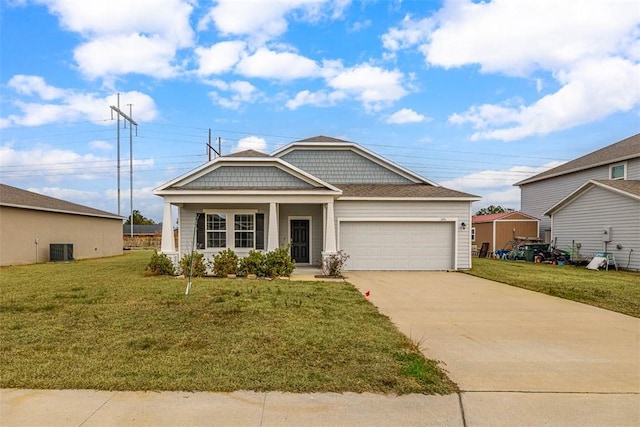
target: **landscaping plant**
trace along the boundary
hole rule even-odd
[[[185,276],[200,277],[204,277],[206,273],[206,266],[204,262],[204,255],[200,253],[194,251],[189,254],[185,254],[180,261],[180,268],[181,274]]]
[[[172,262],[165,254],[159,253],[155,249],[153,254],[149,263],[145,268],[145,271],[147,271],[152,275],[175,275],[175,269]]]
[[[214,255],[213,262],[213,271],[215,276],[220,277],[225,277],[228,275],[233,275],[237,274],[238,270],[239,260],[237,256],[232,249],[228,248]]]
[[[341,250],[336,253],[322,259],[322,271],[324,276],[337,277],[342,277],[342,273],[345,265],[350,256]]]
[[[275,249],[266,253],[264,257],[264,272],[267,277],[289,277],[295,268],[295,262],[290,255],[290,245],[286,246]]]

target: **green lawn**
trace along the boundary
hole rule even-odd
[[[420,393],[449,394],[457,388],[434,361],[425,360],[417,347],[351,285],[343,282],[299,282],[282,280],[194,279],[190,296],[185,296],[186,281],[182,279],[145,276],[144,269],[151,256],[150,251],[132,251],[123,256],[104,259],[0,268],[0,365],[2,369],[0,388],[81,388],[115,390],[161,390],[329,392]]]
[[[476,276],[551,295],[584,303],[640,318],[640,273],[632,272],[611,270],[607,271],[602,270],[596,271],[570,265],[558,266],[525,262],[478,258],[473,258],[473,268],[466,273]]]

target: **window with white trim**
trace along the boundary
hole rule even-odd
[[[621,164],[616,164],[611,166],[610,169],[610,179],[616,180],[619,179],[626,179],[626,167],[625,163],[619,163]]]
[[[227,215],[220,213],[218,214],[206,214],[206,248],[226,248],[226,239]]]
[[[237,248],[254,248],[255,224],[255,219],[254,214],[234,214],[234,246]]]
[[[471,241],[475,241],[476,239],[476,229],[477,228],[473,227],[471,229]]]

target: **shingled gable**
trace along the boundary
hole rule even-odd
[[[40,194],[10,186],[5,184],[0,184],[0,206],[61,213],[115,219],[124,219],[124,217],[104,211]]]
[[[374,200],[399,199],[427,199],[434,200],[443,199],[480,200],[477,196],[445,188],[376,154],[353,142],[321,135],[296,141],[272,153],[273,157],[285,157],[296,150],[347,150],[363,157],[381,167],[403,178],[406,182],[400,183],[348,183],[329,181],[343,191],[343,195],[338,200],[356,200],[363,199]]]
[[[640,133],[615,143],[553,168],[514,184],[516,186],[527,184],[538,181],[575,172],[600,166],[640,157]]]
[[[341,192],[338,188],[319,179],[302,170],[279,159],[254,150],[247,150],[217,158],[155,189],[154,193],[158,195],[168,194],[174,191],[191,191],[217,192],[260,191],[321,191],[325,190],[333,194],[340,194]],[[225,182],[221,182],[216,174],[224,171],[231,171],[237,178],[235,183],[232,178],[226,177]],[[262,168],[256,176],[254,183],[240,175],[244,172],[255,172],[257,168]],[[269,171],[277,176],[280,185],[276,185],[273,181],[263,178],[262,172]]]

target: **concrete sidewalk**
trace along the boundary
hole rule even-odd
[[[238,392],[231,393],[143,392],[116,392],[81,390],[0,390],[0,425],[5,426],[227,426],[430,426],[464,426],[458,395],[440,396],[407,395],[403,396],[388,396],[369,394],[305,394]]]

